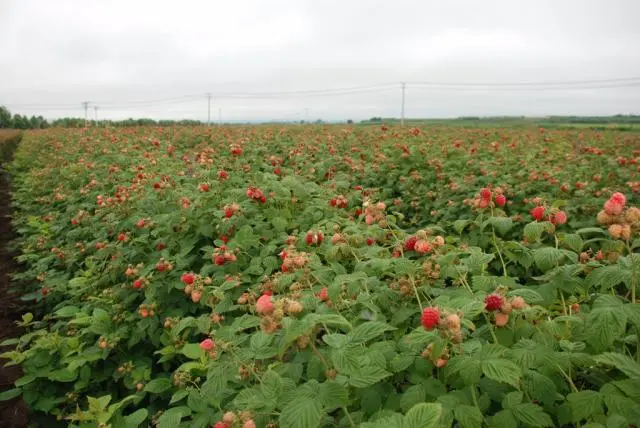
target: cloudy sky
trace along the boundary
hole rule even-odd
[[[360,119],[375,116],[400,116],[401,82],[406,82],[406,117],[454,117],[462,115],[515,115],[640,113],[640,3],[636,0],[564,0],[560,1],[466,0],[437,1],[433,0],[225,0],[191,1],[137,0],[0,0],[0,102],[15,112],[42,114],[47,117],[84,116],[80,102],[88,100],[102,118],[146,117],[207,119],[207,91],[213,95],[212,119],[235,120],[276,119]]]

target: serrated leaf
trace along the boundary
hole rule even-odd
[[[519,288],[519,289],[508,291],[507,296],[511,297],[518,296],[522,297],[528,304],[536,304],[544,301],[544,298],[537,292],[528,288]]]
[[[180,352],[188,358],[193,359],[199,359],[205,356],[204,350],[200,348],[199,344],[193,343],[189,343],[191,344],[186,344],[181,348]]]
[[[279,374],[272,370],[268,370],[262,377],[261,389],[262,393],[266,399],[273,400],[277,400],[278,396],[282,393],[283,388],[283,384],[282,379]]]
[[[599,392],[588,390],[567,394],[567,401],[569,402],[572,414],[572,420],[577,422],[581,420],[590,418],[593,415],[597,415],[602,413],[602,399]]]
[[[553,381],[548,377],[536,371],[530,370],[526,370],[523,376],[523,389],[528,393],[531,398],[539,401],[546,405],[551,406],[554,402],[556,398],[557,388]]]
[[[522,373],[520,367],[511,361],[506,359],[487,359],[482,362],[482,371],[484,375],[493,380],[509,384],[517,388]]]
[[[285,405],[280,414],[279,420],[281,428],[314,428],[320,426],[322,416],[321,407],[319,400],[307,397],[302,397],[292,401]]]
[[[490,223],[500,235],[503,235],[513,228],[513,220],[509,217],[491,217],[488,221],[489,225]]]
[[[148,410],[143,408],[142,408],[124,417],[124,420],[126,424],[127,428],[137,427],[147,419],[148,415]]]
[[[349,381],[350,385],[351,385],[357,388],[365,388],[374,384],[391,375],[391,373],[377,366],[367,365],[368,366],[361,367],[354,373],[351,374]]]
[[[609,307],[595,307],[587,316],[585,322],[587,329],[587,342],[593,346],[597,350],[601,351],[606,349],[612,345],[615,341],[620,339],[626,330],[627,316],[623,311],[613,310]]]
[[[389,325],[383,322],[373,321],[369,321],[371,322],[366,322],[355,327],[347,336],[349,340],[352,344],[361,344],[377,337],[383,334],[387,331],[395,330],[396,328]]]
[[[563,261],[564,257],[564,253],[560,250],[553,247],[544,247],[533,250],[533,256],[535,265],[541,270],[545,272],[556,266]]]
[[[523,231],[524,235],[528,242],[537,242],[541,238],[542,234],[549,227],[543,222],[538,222],[534,221],[526,224]]]
[[[632,379],[640,379],[640,364],[627,356],[619,353],[613,353],[609,352],[593,357],[596,362],[616,368],[624,373]]]
[[[433,428],[438,427],[439,422],[442,412],[442,406],[438,403],[421,403],[412,407],[405,416],[403,426],[405,428]]]
[[[564,234],[560,240],[565,243],[570,249],[576,252],[580,252],[584,244],[582,237],[578,234]]]
[[[174,428],[179,426],[181,419],[185,416],[185,412],[183,407],[176,408],[171,408],[162,413],[162,414],[157,420],[157,428]]]
[[[483,415],[477,407],[463,404],[460,404],[454,407],[454,417],[459,423],[462,428],[481,428],[483,420]]]
[[[156,378],[147,383],[144,388],[144,391],[152,393],[157,394],[161,393],[171,388],[173,385],[169,378]]]
[[[23,389],[19,388],[14,388],[2,392],[1,394],[0,392],[0,402],[3,401],[7,401],[12,399],[21,395]]]
[[[511,410],[518,421],[529,426],[538,427],[553,427],[554,425],[553,421],[549,415],[545,413],[541,407],[532,403],[524,403],[514,407]]]
[[[459,234],[462,234],[463,230],[472,222],[469,220],[461,220],[463,219],[454,221],[452,225],[454,230]]]
[[[169,404],[173,404],[185,398],[189,394],[188,390],[184,389],[180,389],[172,395],[171,399]]]
[[[329,412],[338,408],[345,407],[348,405],[349,399],[349,392],[346,387],[334,380],[328,380],[320,385],[320,400],[325,411]]]

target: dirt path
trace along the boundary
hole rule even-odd
[[[11,153],[5,153],[5,159],[0,159],[0,343],[8,338],[20,336],[20,329],[15,325],[15,321],[20,319],[22,312],[21,302],[17,296],[10,292],[10,279],[9,274],[18,268],[13,255],[8,251],[7,246],[14,236],[11,227],[10,186],[8,177],[1,165],[10,159]],[[28,426],[28,411],[22,399],[15,399],[0,403],[0,426],[4,428],[24,428]],[[14,381],[22,375],[19,366],[4,367],[4,360],[0,359],[0,391],[11,389]],[[2,352],[7,351],[3,347]]]

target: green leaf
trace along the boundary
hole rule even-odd
[[[404,418],[403,428],[433,428],[437,427],[442,413],[442,408],[440,403],[421,403],[412,407],[407,413]]]
[[[127,426],[132,428],[137,427],[148,418],[148,409],[141,408],[131,414],[124,417],[124,420]]]
[[[21,388],[14,388],[2,392],[1,394],[0,392],[0,402],[3,401],[7,401],[19,396],[23,393]]]
[[[277,400],[278,396],[282,393],[283,386],[282,379],[279,374],[272,370],[268,370],[262,377],[261,390],[265,398],[271,400]]]
[[[541,237],[543,232],[548,229],[550,224],[546,222],[538,222],[534,221],[525,225],[525,226],[523,231],[524,235],[528,242],[532,243],[533,242],[537,242]]]
[[[348,342],[347,335],[336,333],[332,334],[325,334],[322,339],[326,344],[333,348],[341,348],[346,346]]]
[[[311,314],[308,316],[313,326],[314,325],[321,324],[327,325],[329,327],[345,328],[351,330],[352,328],[351,323],[347,319],[340,315],[336,314]]]
[[[190,343],[185,345],[181,348],[180,352],[188,358],[193,359],[199,359],[205,356],[204,350],[200,348],[199,344],[195,343]]]
[[[534,263],[539,269],[545,272],[556,266],[562,262],[564,258],[564,253],[560,250],[553,247],[544,247],[533,250]]]
[[[516,419],[525,425],[536,427],[553,427],[554,423],[549,415],[545,413],[541,407],[532,403],[523,403],[511,409]]]
[[[463,230],[472,222],[469,220],[455,220],[452,225],[454,229],[458,234],[462,234]]]
[[[147,383],[144,388],[144,391],[152,393],[157,394],[164,392],[172,387],[172,381],[168,378],[156,378]]]
[[[172,395],[170,402],[170,404],[173,404],[183,399],[187,396],[189,392],[185,389],[180,389]]]
[[[55,315],[60,318],[71,317],[77,314],[80,310],[78,307],[74,306],[66,306],[57,310],[54,314]]]
[[[374,384],[387,377],[391,375],[391,373],[377,366],[369,365],[360,368],[357,372],[352,374],[348,382],[353,386],[357,388],[365,388]]]
[[[612,310],[612,308],[607,306],[597,307],[594,304],[594,309],[590,312],[586,318],[585,323],[587,327],[587,340],[596,350],[601,351],[606,349],[623,336],[626,329],[627,317],[625,311],[616,310]]]
[[[510,409],[522,403],[524,395],[522,391],[515,391],[509,393],[505,395],[502,401],[502,407],[505,409]]]
[[[513,228],[513,220],[509,217],[492,217],[488,219],[488,223],[492,225],[500,235],[504,235]]]
[[[320,400],[325,411],[329,412],[338,408],[347,407],[349,400],[349,392],[347,388],[334,380],[328,380],[320,385]]]
[[[574,393],[567,394],[567,400],[570,404],[570,408],[572,413],[573,421],[577,422],[581,420],[590,418],[591,416],[601,414],[602,412],[602,401],[601,394],[598,392],[590,390],[586,390]]]
[[[550,406],[555,402],[557,390],[556,386],[550,378],[536,371],[528,370],[524,372],[523,381],[523,388],[529,395],[533,399],[538,400],[544,404]]]
[[[494,415],[490,420],[489,427],[492,428],[518,428],[518,422],[515,418],[513,414],[510,410],[502,410]]]
[[[482,362],[482,371],[484,375],[493,380],[506,383],[516,387],[518,386],[522,373],[520,367],[511,361],[506,359],[487,359]]]
[[[456,420],[458,421],[462,428],[481,428],[483,420],[483,415],[477,407],[463,404],[458,404],[454,409],[454,415]]]
[[[627,356],[619,353],[613,353],[609,352],[594,357],[596,362],[616,368],[628,376],[633,379],[640,379],[640,364]]]
[[[518,296],[522,297],[529,304],[534,304],[539,303],[544,301],[544,298],[537,292],[528,288],[519,288],[519,289],[508,291],[507,296],[511,297]]]
[[[292,401],[285,405],[280,414],[279,420],[281,428],[314,428],[320,426],[322,416],[320,400],[307,397],[302,397]]]
[[[181,420],[185,415],[185,411],[183,407],[178,407],[176,408],[171,408],[162,413],[162,415],[158,418],[157,423],[157,428],[175,428],[179,426]]]
[[[582,237],[578,234],[564,234],[560,240],[565,243],[570,249],[576,252],[580,252],[584,244]]]
[[[385,323],[381,322],[374,321],[370,321],[359,325],[352,330],[348,335],[349,341],[353,344],[360,344],[375,338],[381,335],[387,331],[395,330],[395,328]]]

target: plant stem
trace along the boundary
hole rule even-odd
[[[632,250],[631,246],[628,240],[627,239],[626,244],[627,248],[629,257],[631,262],[632,275],[631,276],[631,303],[634,304],[636,303],[636,276],[634,258],[634,254]]]

